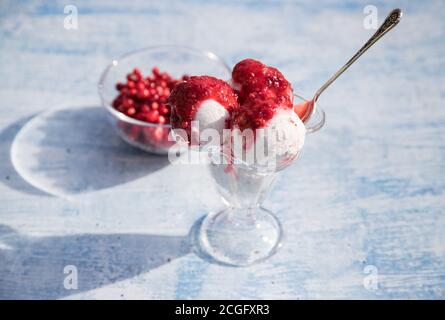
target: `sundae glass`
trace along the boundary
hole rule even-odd
[[[212,148],[208,150],[210,161],[210,172],[216,185],[217,189],[226,208],[220,212],[208,214],[203,220],[200,226],[198,239],[201,252],[220,263],[235,266],[247,266],[265,259],[271,256],[282,246],[283,236],[283,228],[277,216],[273,212],[261,207],[278,174],[294,162],[302,150],[288,152],[277,157],[275,166],[266,166],[255,163],[247,163],[239,159],[233,159],[233,154],[222,148]],[[315,112],[305,124],[307,134],[314,133],[323,127],[325,120],[325,113],[319,106]],[[294,102],[299,103],[306,100],[294,94]]]
[[[302,150],[306,134],[317,131],[323,126],[325,118],[324,112],[319,108],[303,123],[297,113],[304,99],[294,93],[291,85],[279,70],[252,59],[244,59],[234,66],[231,79],[227,81],[208,76],[192,76],[188,80],[176,85],[168,99],[171,110],[171,121],[174,136],[185,144],[208,154],[211,174],[226,208],[220,212],[208,215],[202,220],[197,237],[201,253],[220,263],[238,266],[246,266],[267,258],[280,248],[283,236],[282,226],[275,215],[261,206],[278,173],[295,161]]]

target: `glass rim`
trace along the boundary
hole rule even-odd
[[[310,117],[304,122],[303,122],[306,128],[306,133],[310,134],[316,132],[322,128],[325,124],[326,120],[326,115],[324,110],[319,106],[317,102],[316,102],[314,106],[314,109]],[[306,102],[310,101],[298,94],[294,93],[293,96],[305,102]],[[321,119],[315,122],[315,124],[309,124],[311,125],[308,124],[316,118],[317,117]],[[294,106],[296,105],[294,101]]]

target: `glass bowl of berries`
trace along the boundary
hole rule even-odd
[[[157,46],[145,48],[128,53],[115,60],[105,69],[100,78],[98,88],[102,104],[107,110],[108,117],[117,134],[124,140],[134,146],[154,154],[167,154],[170,147],[175,143],[170,136],[170,106],[166,103],[167,99],[175,85],[182,81],[186,81],[189,75],[209,75],[223,79],[231,79],[231,70],[225,62],[213,53],[182,46]]]

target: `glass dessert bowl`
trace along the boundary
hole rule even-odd
[[[209,152],[210,160],[210,171],[219,193],[226,206],[224,210],[217,213],[209,214],[203,219],[198,232],[198,243],[200,252],[217,262],[228,265],[237,266],[247,266],[266,259],[274,254],[281,247],[283,238],[283,229],[281,223],[274,213],[261,206],[278,174],[285,169],[297,159],[300,151],[292,154],[285,154],[279,159],[273,168],[248,164],[243,161],[233,161],[233,156],[219,148],[212,148],[204,151]],[[305,123],[306,133],[313,133],[321,129],[325,122],[325,112],[318,107],[311,118]],[[294,95],[294,104],[305,101],[301,96]]]
[[[213,53],[182,46],[171,46],[158,46],[145,48],[128,53],[113,61],[103,72],[98,83],[98,89],[102,104],[107,111],[108,119],[119,136],[128,143],[145,151],[156,154],[167,154],[169,149],[174,143],[168,139],[171,128],[170,124],[163,124],[144,121],[131,117],[113,107],[113,101],[118,95],[116,84],[126,79],[126,75],[136,67],[145,71],[157,67],[161,70],[167,72],[177,80],[184,75],[198,75],[203,74],[210,75],[224,79],[229,79],[232,72],[224,61]]]

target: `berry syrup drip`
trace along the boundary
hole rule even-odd
[[[127,75],[127,81],[124,83],[116,83],[116,89],[120,92],[114,100],[112,104],[114,108],[130,117],[146,122],[162,124],[168,124],[170,121],[170,107],[166,104],[166,100],[177,83],[187,80],[189,76],[183,76],[180,80],[172,78],[167,72],[161,72],[156,66],[152,71],[151,75],[144,77],[141,71],[137,68]]]
[[[249,128],[254,130],[266,126],[268,122],[275,115],[277,108],[292,109],[293,105],[293,91],[290,83],[284,77],[280,71],[275,68],[267,66],[258,61],[251,59],[245,59],[235,65],[232,74],[233,83],[240,85],[238,95],[240,107],[235,110],[232,115],[232,125],[236,125],[242,130]]]
[[[237,97],[230,85],[224,81],[210,76],[191,76],[188,80],[178,84],[173,90],[167,102],[171,107],[171,123],[173,128],[180,128],[185,129],[190,137],[191,124],[200,105],[204,100],[212,99],[220,104],[230,112],[238,106]]]
[[[245,103],[239,106],[232,114],[232,126],[236,126],[242,131],[246,129],[252,129],[255,135],[255,129],[265,127],[270,119],[272,119],[275,114],[278,107],[274,99],[269,99],[265,100],[259,99],[248,99]]]

